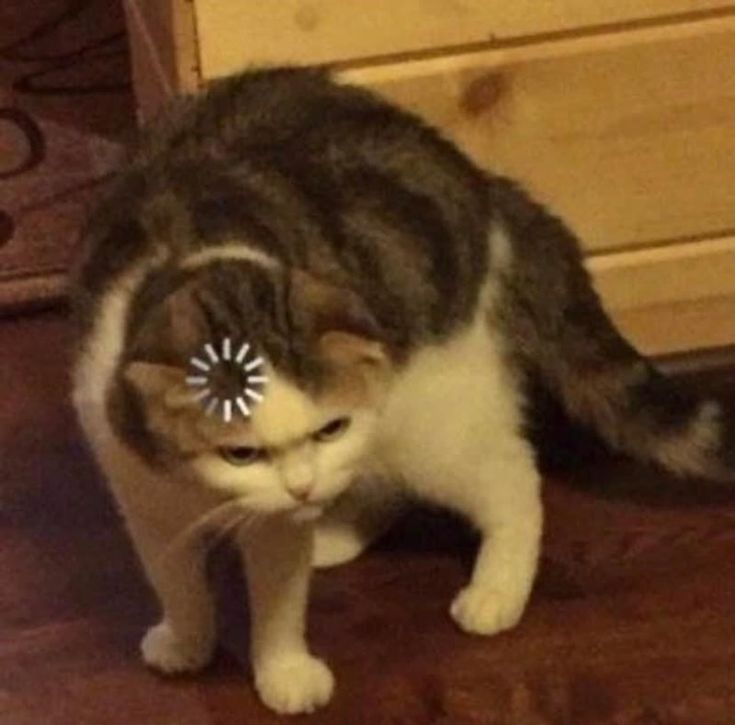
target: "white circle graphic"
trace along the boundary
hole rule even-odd
[[[253,406],[263,400],[262,389],[269,379],[261,373],[266,361],[260,356],[249,358],[252,349],[250,343],[244,342],[234,354],[231,338],[227,337],[222,340],[218,350],[213,343],[208,343],[203,346],[203,355],[190,357],[190,372],[186,378],[187,384],[195,390],[194,400],[201,403],[207,415],[220,414],[225,423],[231,422],[236,411],[246,418],[250,417]],[[246,383],[240,394],[233,397],[218,398],[212,390],[210,374],[215,367],[224,364],[234,365],[241,368],[245,373]]]

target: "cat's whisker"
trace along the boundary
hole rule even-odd
[[[229,517],[237,512],[242,513],[234,520],[239,523],[246,519],[251,513],[242,509],[242,502],[237,499],[227,501],[214,507],[195,520],[172,539],[158,558],[158,563],[165,565],[169,558],[193,541],[197,537],[203,536],[211,526],[216,532],[223,527],[229,527],[233,522]],[[218,521],[219,517],[228,518],[223,521]]]
[[[242,515],[226,523],[219,529],[215,531],[208,548],[214,548],[236,530],[241,535],[245,532],[252,533],[263,522],[264,517],[256,512],[248,511],[243,511]]]

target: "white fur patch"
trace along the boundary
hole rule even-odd
[[[490,249],[491,267],[494,275],[499,271],[506,270],[513,260],[513,253],[509,233],[504,224],[496,221],[491,227],[488,237],[488,242]]]
[[[508,448],[518,439],[522,421],[521,411],[522,399],[505,357],[500,336],[488,328],[485,313],[480,311],[472,324],[444,345],[425,349],[417,353],[395,383],[383,414],[379,434],[378,453],[390,468],[396,467],[414,481],[421,481],[431,496],[432,481],[449,475],[454,479],[451,469],[462,462],[462,467],[477,465],[486,460],[506,460]],[[461,492],[447,485],[449,497],[459,496]],[[445,495],[437,490],[437,496],[442,499]],[[474,485],[471,480],[463,485]]]
[[[165,262],[167,255],[159,254],[132,267],[111,285],[110,289],[99,302],[97,314],[73,373],[73,401],[80,421],[97,460],[104,471],[108,481],[125,515],[129,515],[131,507],[142,506],[156,519],[156,507],[161,507],[160,520],[167,520],[172,530],[186,526],[201,510],[201,496],[191,489],[177,490],[176,484],[156,474],[117,437],[110,424],[107,413],[107,403],[110,387],[123,350],[126,318],[133,296],[148,274]],[[179,507],[170,506],[166,499],[172,495]]]
[[[683,475],[689,474],[700,475],[712,475],[715,464],[715,454],[722,436],[722,408],[718,402],[710,400],[702,403],[697,413],[683,432],[662,440],[657,446],[655,452],[657,460],[670,471]]]
[[[240,242],[233,242],[204,249],[186,256],[181,263],[181,268],[188,269],[204,266],[215,261],[230,260],[246,260],[267,269],[277,269],[280,265],[276,259],[259,250],[247,246]]]
[[[205,641],[197,640],[186,642],[177,637],[168,623],[164,621],[150,628],[141,642],[141,654],[146,664],[155,669],[166,674],[173,674],[198,671],[208,664],[213,654],[213,642],[209,640]]]
[[[522,434],[522,396],[504,352],[501,334],[487,322],[488,303],[482,306],[473,323],[444,345],[423,350],[414,357],[394,385],[380,425],[378,454],[389,472],[407,483],[418,495],[466,515],[480,531],[483,538],[471,582],[456,599],[450,612],[463,630],[486,635],[511,627],[520,619],[531,589],[537,565],[542,525],[540,482],[532,449]]]
[[[110,289],[99,302],[97,314],[93,322],[92,329],[84,343],[85,347],[76,365],[74,372],[74,400],[78,411],[88,413],[93,406],[97,413],[101,413],[107,397],[108,389],[122,352],[126,319],[133,295],[151,271],[162,264],[165,258],[162,254],[134,265],[112,284]]]
[[[289,714],[310,713],[326,704],[331,698],[334,687],[334,678],[328,667],[320,660],[304,652],[288,654],[256,670],[256,687],[261,698],[266,705],[279,714]]]

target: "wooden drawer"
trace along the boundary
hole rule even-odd
[[[663,354],[687,351],[696,348],[713,348],[735,344],[735,235],[718,238],[669,244],[658,247],[608,254],[593,255],[587,259],[587,266],[606,305],[625,334],[648,354]]]
[[[208,78],[231,73],[249,64],[344,62],[440,49],[444,52],[464,46],[493,42],[502,44],[533,36],[612,27],[618,25],[692,16],[734,7],[731,0],[344,0],[194,0],[198,32],[202,75]]]

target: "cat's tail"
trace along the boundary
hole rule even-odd
[[[653,463],[677,475],[735,482],[735,411],[721,401],[704,397],[663,375],[622,337],[604,310],[581,261],[577,241],[565,225],[504,178],[490,180],[492,202],[505,226],[513,253],[503,276],[505,293],[498,308],[500,320],[512,338],[514,349],[527,369],[562,406],[569,417],[594,430],[608,446],[643,461]]]

